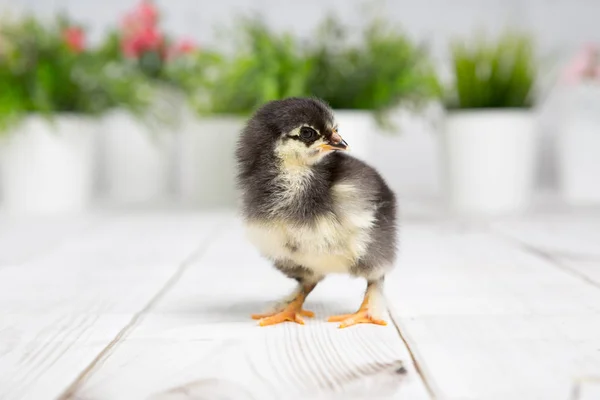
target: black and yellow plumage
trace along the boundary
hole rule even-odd
[[[249,238],[263,256],[271,260],[274,266],[289,277],[298,281],[297,289],[269,313],[254,315],[263,326],[290,320],[303,324],[302,316],[313,316],[301,308],[305,298],[327,274],[342,273],[365,278],[368,284],[363,304],[356,314],[332,317],[330,321],[341,321],[341,327],[363,322],[385,324],[381,317],[383,309],[383,283],[385,275],[394,265],[397,247],[396,198],[384,180],[374,168],[348,154],[342,132],[338,132],[333,111],[321,100],[308,98],[291,98],[268,103],[254,114],[241,134],[236,151],[238,170],[238,184],[242,200],[242,211]]]

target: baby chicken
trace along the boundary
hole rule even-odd
[[[323,101],[311,98],[290,98],[267,103],[252,116],[240,136],[236,151],[238,171],[238,184],[241,194],[243,219],[249,239],[276,268],[299,283],[291,295],[276,306],[270,313],[252,315],[263,326],[289,321],[304,324],[303,317],[313,317],[313,313],[302,308],[307,296],[326,275],[334,273],[348,274],[366,279],[367,287],[362,304],[356,313],[330,317],[330,322],[341,322],[340,328],[360,323],[387,324],[382,318],[384,308],[382,292],[385,274],[393,268],[396,255],[396,200],[394,194],[376,170],[345,152],[348,146],[338,132],[333,112]]]

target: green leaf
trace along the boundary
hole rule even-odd
[[[470,48],[461,42],[454,42],[451,47],[454,76],[454,83],[446,99],[447,108],[523,108],[530,107],[532,102],[532,93],[536,78],[535,56],[531,40],[527,35],[521,34],[506,33],[494,43],[490,43],[481,37]]]
[[[360,109],[374,111],[379,121],[383,121],[386,111],[400,105],[414,106],[416,110],[426,102],[441,96],[441,90],[431,62],[422,48],[413,44],[405,34],[379,19],[373,19],[363,32],[363,43],[355,44],[350,42],[347,27],[341,25],[335,19],[328,17],[318,29],[317,38],[308,48],[308,58],[312,67],[307,78],[308,92],[324,99],[335,109]]]

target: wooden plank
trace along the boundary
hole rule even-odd
[[[491,225],[492,231],[512,238],[553,256],[577,259],[583,259],[600,261],[600,211],[591,210],[587,212],[547,213],[514,220],[499,222]]]
[[[600,288],[600,213],[596,212],[584,213],[580,211],[566,214],[545,214],[496,224],[492,224],[492,232],[503,237],[512,239],[526,250],[534,252],[546,258],[557,266],[587,282]]]
[[[569,400],[595,400],[600,398],[600,375],[596,375],[598,376],[583,377],[579,379],[575,382],[571,396]]]
[[[69,218],[17,218],[0,215],[0,268],[9,265],[19,264],[42,255],[58,246],[62,245],[70,239],[99,223],[103,220],[99,215],[88,215]]]
[[[573,260],[564,258],[562,259],[558,259],[558,262],[570,269],[581,276],[587,278],[588,281],[596,284],[600,289],[600,261]]]
[[[122,216],[113,222],[100,226],[39,259],[17,266],[9,266],[0,270],[0,399],[49,399],[58,397],[100,353],[114,342],[122,332],[165,286],[172,282],[185,261],[194,255],[207,239],[221,218],[202,215],[139,215]]]
[[[383,398],[424,399],[429,397],[394,326],[358,326],[342,330],[336,324],[324,322],[329,314],[353,311],[360,304],[365,282],[344,277],[331,277],[321,284],[309,298],[306,307],[316,312],[316,317],[303,326],[290,323],[261,328],[248,316],[252,313],[262,311],[269,302],[288,293],[293,287],[293,283],[271,268],[244,239],[240,226],[235,224],[220,235],[203,257],[189,267],[177,284],[143,317],[131,332],[112,348],[72,396],[77,399],[192,398],[286,399],[307,398],[316,399],[347,398]]]
[[[430,226],[404,226],[401,266],[389,279],[389,294],[394,317],[428,383],[438,398],[483,399],[525,398],[530,399],[568,399],[575,379],[596,374],[600,367],[600,290],[563,270],[538,254],[526,251],[511,240],[505,240],[483,233],[446,226],[434,229]]]

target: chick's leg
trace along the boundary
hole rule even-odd
[[[259,320],[259,326],[265,326],[272,325],[288,321],[304,324],[303,316],[306,317],[313,317],[314,313],[302,308],[304,302],[309,293],[316,287],[316,282],[299,281],[298,287],[295,290],[274,312],[262,314],[253,314],[251,318]]]
[[[382,319],[380,313],[382,313],[384,305],[383,294],[383,278],[372,281],[368,281],[368,283],[363,302],[357,312],[353,314],[349,314],[333,316],[328,319],[329,322],[341,322],[338,328],[343,328],[362,323],[369,323],[379,325],[387,325],[386,321]]]

